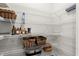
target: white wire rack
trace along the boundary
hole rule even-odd
[[[0,46],[3,48],[3,46],[5,46],[4,48],[8,48],[4,50],[2,49],[3,51],[0,51],[0,56],[25,56],[25,54],[24,54],[24,50],[22,46],[20,46],[21,44],[20,44],[20,39],[21,37],[27,36],[27,37],[29,36],[32,35],[32,36],[35,36],[39,34],[28,34],[28,35],[3,35],[3,36],[0,36],[2,38],[0,42],[2,42],[5,41],[3,44],[3,45],[2,44]],[[61,52],[59,49],[55,48],[59,46],[55,44],[55,45],[52,44],[54,48],[54,50],[52,52],[49,53],[46,53],[43,50],[42,53],[40,55],[36,55],[36,56],[58,56],[60,54],[58,53],[59,51]],[[54,40],[55,38],[53,38]],[[46,35],[47,38],[47,35]],[[8,46],[8,47],[5,47]],[[13,42],[13,41],[15,41]],[[5,43],[5,45],[4,44]],[[6,45],[6,44],[8,44]],[[3,39],[4,39],[4,40]],[[6,41],[7,41],[7,42]],[[5,42],[6,42],[6,43]],[[10,45],[11,44],[11,45]],[[1,46],[2,45],[2,46]],[[19,45],[19,46],[18,45]],[[55,47],[54,46],[55,46]],[[18,47],[18,48],[17,48]],[[8,49],[9,48],[9,49]]]

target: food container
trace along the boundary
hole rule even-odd
[[[42,45],[46,44],[46,42],[47,38],[43,36],[38,36],[37,39],[37,45]]]
[[[52,47],[50,43],[46,43],[46,44],[43,48],[44,52],[51,52],[52,51]]]
[[[5,18],[8,19],[8,14],[9,13],[5,12]]]
[[[23,37],[23,45],[25,48],[29,48],[35,46],[36,44],[35,43],[35,39],[36,41],[35,37]]]
[[[12,19],[12,13],[8,13],[9,16],[8,19]]]
[[[42,50],[40,46],[35,46],[37,47],[27,48],[25,49],[25,53],[27,56],[31,56],[39,54],[41,54]]]

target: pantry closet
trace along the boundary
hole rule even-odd
[[[31,33],[33,34],[37,34],[42,35],[46,37],[47,37],[47,41],[51,43],[54,51],[53,51],[51,55],[58,56],[75,56],[76,54],[76,50],[75,43],[76,45],[75,41],[76,41],[75,35],[75,31],[76,15],[76,11],[75,9],[69,12],[68,12],[65,10],[73,5],[75,4],[71,3],[37,3],[39,4],[35,3],[37,4],[29,3],[6,3],[10,9],[14,10],[16,12],[17,16],[17,17],[15,21],[15,26],[19,27],[21,25],[22,19],[22,14],[24,11],[26,15],[25,16],[25,25],[24,25],[26,29],[27,27],[31,28]],[[20,40],[17,39],[19,39],[18,36],[14,36],[14,38],[10,36],[10,38],[6,36],[5,37],[4,39],[1,35],[0,46],[0,55],[24,55],[23,52],[22,45],[20,44]],[[46,54],[41,54],[44,55]]]

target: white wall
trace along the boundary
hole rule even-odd
[[[60,55],[69,55],[67,56],[72,55],[76,55],[76,46],[75,48],[76,44],[76,33],[75,35],[76,31],[75,33],[76,28],[75,23],[76,25],[76,12],[75,11],[69,12],[69,13],[63,10],[61,10],[55,13],[58,15],[60,21],[61,29],[61,35],[59,43],[61,43],[59,45],[61,46],[58,48],[62,50],[62,54]],[[58,12],[59,12],[59,13],[58,14]]]
[[[49,12],[51,10],[49,6],[50,6],[50,4],[41,4],[41,7],[40,4],[25,4],[23,5],[23,4],[8,4],[8,5],[12,9],[15,10],[18,15],[17,19],[16,19],[16,22],[21,22],[21,14],[22,14],[22,12],[26,12],[26,29],[27,27],[31,27],[32,28],[32,33],[37,33],[38,35],[39,33],[48,34],[50,35],[54,33],[59,33],[59,31],[56,31],[56,29],[58,29],[59,27],[57,27],[57,25],[55,25],[56,20],[52,17],[52,14]],[[18,26],[19,24],[16,24]],[[39,8],[41,8],[39,9]],[[57,28],[55,29],[55,28]],[[51,12],[52,12],[52,11]]]

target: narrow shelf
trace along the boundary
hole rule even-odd
[[[0,20],[0,23],[5,23],[3,24],[8,23],[10,24],[10,21],[2,20]]]
[[[0,36],[0,40],[2,40],[6,37],[7,38],[19,38],[24,37],[37,36],[46,36],[44,37],[52,36],[56,36],[54,35],[59,36],[61,35],[57,34],[46,34],[42,33],[38,34],[34,33],[31,33],[27,34],[21,35],[23,34],[19,35],[15,35],[7,34],[1,34]]]
[[[50,26],[54,25],[58,25],[59,27],[59,24],[53,24],[49,23],[51,24],[47,23],[49,24],[45,23],[47,24],[41,23],[25,23],[25,25],[50,25]],[[15,22],[15,24],[21,24],[23,23]]]

